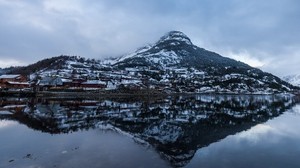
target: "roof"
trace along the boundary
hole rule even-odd
[[[7,83],[15,85],[30,85],[29,82],[14,82],[8,81]]]
[[[62,79],[58,77],[44,77],[43,79],[39,80],[38,85],[44,86],[48,85],[50,86],[63,85]]]
[[[85,82],[82,82],[82,84],[85,84],[96,85],[94,84],[99,85],[106,85],[106,82],[105,82],[98,80],[89,80]]]
[[[0,79],[12,79],[22,76],[18,74],[11,74],[9,75],[2,75],[1,74]]]
[[[71,79],[67,79],[63,78],[61,79],[63,83],[69,82],[73,82],[72,81]]]

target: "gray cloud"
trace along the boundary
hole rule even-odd
[[[89,1],[79,0],[24,1],[18,0],[0,0],[0,65],[5,66],[4,62],[8,62],[24,64],[32,63],[41,59],[62,54],[77,55],[100,59],[122,55],[148,43],[153,43],[166,32],[172,30],[180,30],[187,34],[196,45],[219,53],[223,55],[258,65],[264,70],[280,75],[295,73],[299,70],[300,56],[299,59],[300,36],[298,32],[300,25],[297,19],[300,15],[300,1],[294,0],[268,0],[264,1],[218,0],[214,1],[204,0],[166,0],[162,1],[154,0],[150,1],[130,0],[126,1],[120,0],[111,1],[107,0],[99,1],[93,0]]]

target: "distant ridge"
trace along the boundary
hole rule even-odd
[[[292,84],[292,85],[300,87],[300,75],[299,74],[297,75],[292,75],[286,76],[282,78],[283,80]]]

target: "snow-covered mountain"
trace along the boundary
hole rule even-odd
[[[162,37],[154,44],[143,47],[135,52],[107,62],[115,68],[120,69],[124,69],[130,67],[140,69],[150,69],[159,71],[157,79],[162,79],[159,81],[168,81],[175,84],[180,91],[182,90],[187,91],[185,87],[188,86],[193,89],[190,91],[203,92],[220,92],[261,93],[272,93],[292,90],[294,87],[277,77],[273,75],[252,67],[244,63],[228,58],[222,56],[216,53],[195,46],[191,41],[184,33],[177,31],[171,31]]]
[[[160,69],[164,69],[170,67],[193,67],[198,69],[207,70],[211,70],[207,73],[214,73],[221,69],[225,70],[235,67],[241,69],[254,69],[250,67],[250,66],[232,59],[220,56],[220,55],[195,46],[191,41],[184,33],[177,31],[171,31],[159,39],[154,45],[150,45],[143,47],[139,49],[133,53],[126,55],[111,61],[110,63],[114,66],[120,67],[125,66],[125,67],[148,66],[152,68]]]
[[[286,76],[281,79],[286,80],[284,81],[288,82],[293,85],[296,86],[300,87],[300,75],[288,75],[290,76]]]
[[[148,63],[148,65],[153,66],[159,66],[160,68],[175,65],[180,63],[184,54],[184,50],[181,54],[178,50],[180,46],[184,45],[191,46],[193,45],[189,38],[184,34],[181,32],[175,31],[173,31],[160,38],[160,39],[156,44],[143,47],[132,53],[110,61],[112,62],[109,62],[115,66],[122,66],[122,64],[126,64],[126,66],[135,66],[136,62],[140,65],[142,65]]]
[[[216,53],[195,46],[191,41],[184,33],[177,31],[171,31],[162,37],[155,43],[141,48],[130,54],[114,59],[102,61],[75,56],[62,56],[46,59],[25,67],[17,68],[10,73],[24,73],[31,74],[32,79],[53,76],[69,79],[102,80],[110,82],[111,88],[128,88],[143,89],[148,88],[161,90],[167,92],[190,92],[207,93],[211,92],[228,93],[245,93],[249,94],[253,93],[257,94],[268,93],[268,94],[292,91],[297,88],[273,75],[252,67],[244,63],[228,58],[222,56]]]

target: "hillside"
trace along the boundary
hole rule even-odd
[[[44,71],[56,69],[61,69],[68,59],[77,58],[74,56],[68,56],[62,55],[60,56],[53,57],[51,58],[47,58],[30,65],[26,66],[13,68],[9,73],[14,74],[18,74],[29,75],[36,72],[40,71]]]

